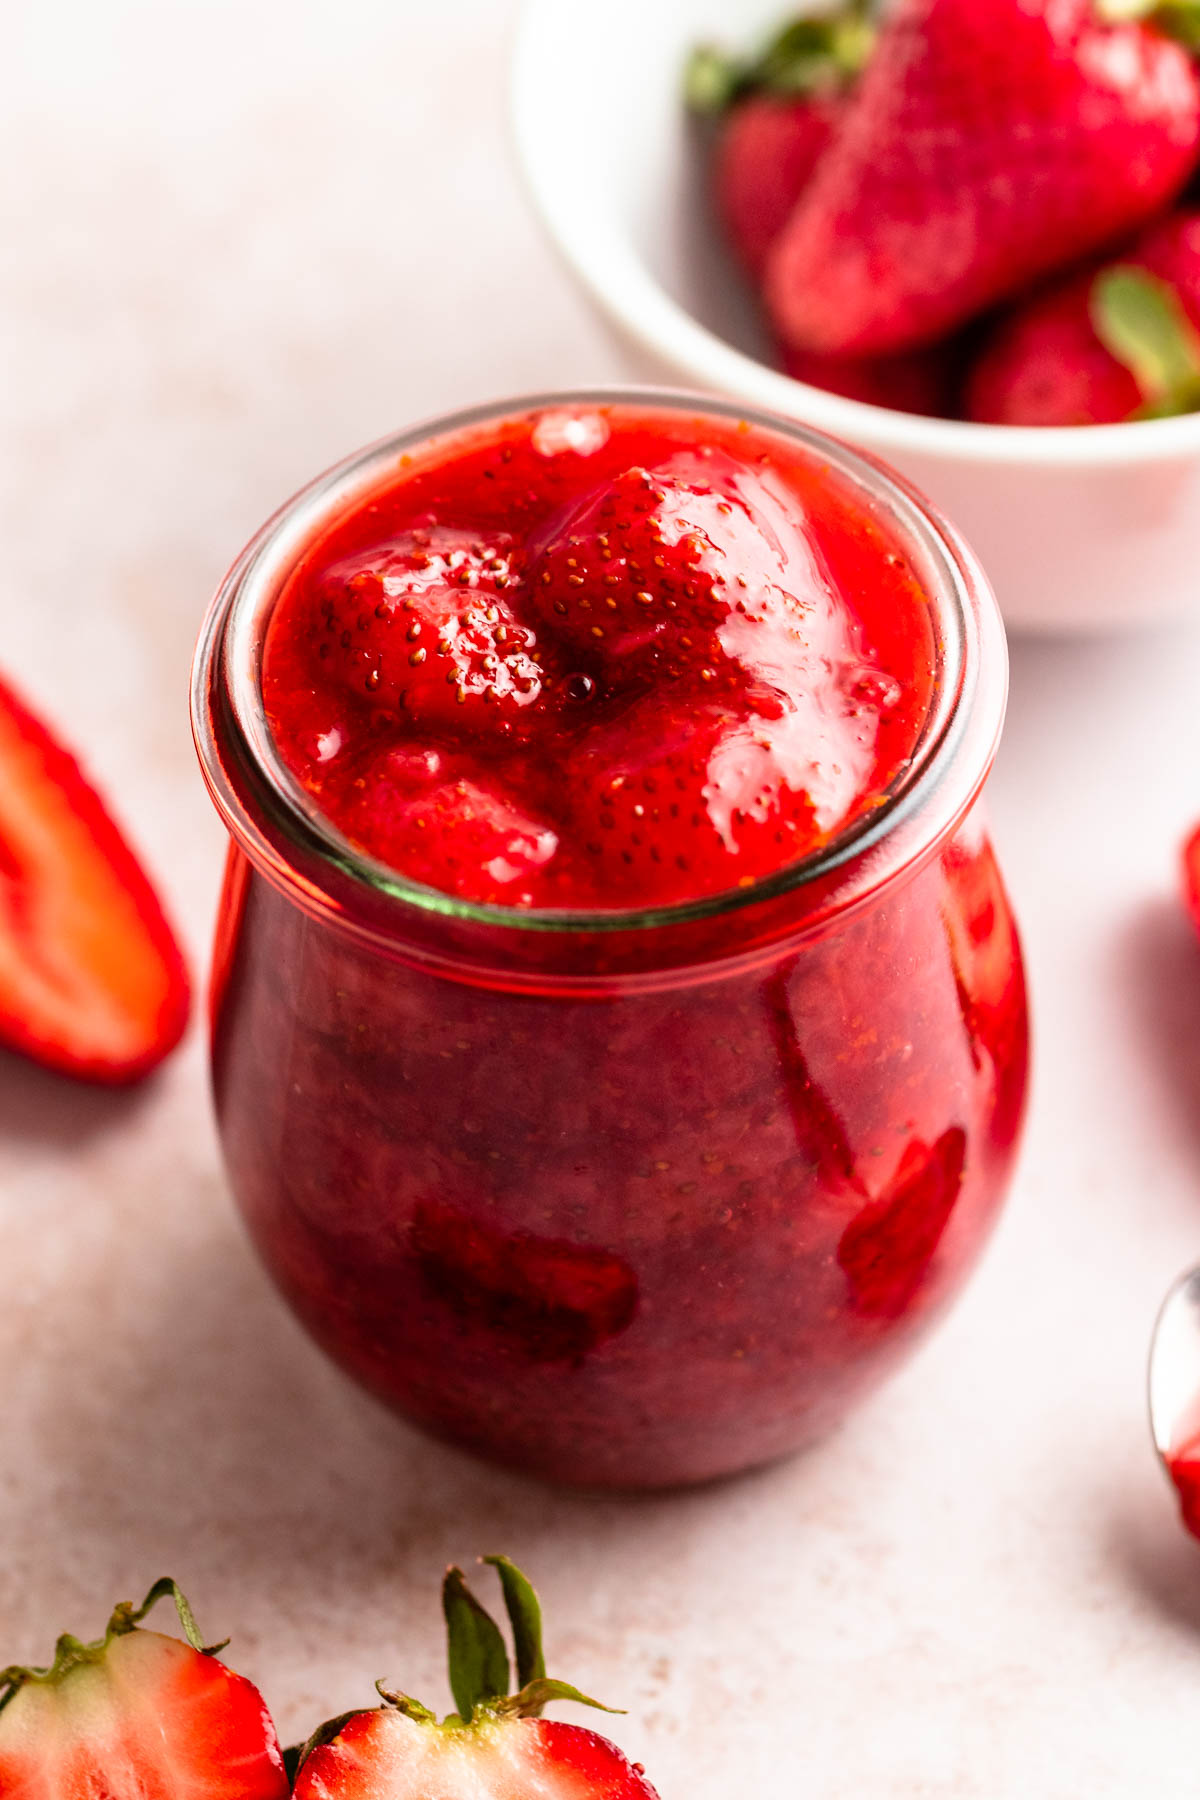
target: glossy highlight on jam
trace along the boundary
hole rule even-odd
[[[214,1087],[224,1152],[238,1201],[267,1267],[313,1336],[364,1385],[424,1429],[546,1478],[593,1486],[662,1486],[725,1474],[810,1443],[889,1370],[962,1283],[985,1239],[1012,1167],[1027,1077],[1025,1000],[1017,932],[975,801],[996,741],[1003,696],[1003,643],[986,589],[948,593],[937,529],[880,471],[810,433],[675,399],[629,399],[498,412],[373,455],[352,498],[325,505],[257,596],[236,573],[206,642],[219,646],[253,599],[261,621],[265,742],[244,734],[231,701],[253,700],[253,658],[201,653],[199,735],[209,782],[233,834],[214,981]]]

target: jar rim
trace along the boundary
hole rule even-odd
[[[359,884],[376,898],[451,921],[511,931],[583,935],[653,931],[710,920],[779,899],[860,865],[920,811],[932,791],[940,788],[970,727],[981,753],[949,806],[949,821],[933,835],[939,839],[968,810],[990,768],[1003,720],[1007,687],[1007,650],[996,601],[981,567],[951,525],[906,481],[870,455],[792,419],[709,395],[652,386],[600,386],[503,398],[418,423],[347,456],[298,491],[266,522],[231,568],[207,611],[194,656],[191,687],[192,729],[206,783],[228,830],[255,863],[279,869],[279,854],[229,775],[217,741],[229,738],[272,830],[330,875]],[[814,453],[887,515],[887,522],[922,563],[918,573],[934,619],[937,661],[933,697],[912,755],[871,809],[853,818],[823,846],[746,885],[663,906],[624,908],[527,908],[469,901],[414,881],[349,843],[282,760],[269,727],[262,696],[261,665],[264,633],[280,591],[305,548],[341,514],[384,485],[401,457],[489,423],[543,413],[620,410],[685,414],[747,424]]]

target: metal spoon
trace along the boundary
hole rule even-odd
[[[1178,1452],[1183,1429],[1195,1432],[1200,1416],[1200,1266],[1180,1276],[1165,1297],[1153,1331],[1150,1350],[1148,1392],[1151,1431],[1158,1454],[1168,1468],[1172,1452]]]

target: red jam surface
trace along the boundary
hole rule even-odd
[[[278,603],[265,649],[264,690],[268,717],[286,763],[353,843],[418,881],[470,900],[542,907],[654,906],[742,887],[817,848],[879,799],[909,761],[930,701],[935,653],[927,603],[899,549],[827,468],[776,436],[709,420],[699,445],[689,419],[612,412],[521,417],[444,444],[434,462],[404,458],[393,486],[351,511],[311,547]]]
[[[271,1273],[316,1338],[365,1385],[426,1429],[547,1478],[606,1486],[657,1486],[712,1477],[779,1455],[821,1434],[888,1370],[964,1279],[989,1229],[1010,1171],[1026,1083],[1025,996],[1016,933],[990,846],[973,816],[941,848],[899,866],[863,900],[810,928],[753,938],[749,906],[718,913],[696,960],[677,922],[564,935],[455,920],[453,966],[423,956],[403,901],[364,934],[309,910],[235,851],[226,885],[214,1006],[214,1087],[226,1161],[244,1214]],[[267,709],[285,759],[345,834],[416,879],[460,895],[524,906],[631,906],[721,892],[791,861],[876,802],[912,753],[929,703],[934,649],[929,610],[902,552],[837,475],[782,441],[664,408],[661,417],[613,408],[601,421],[519,417],[421,452],[311,547],[279,599],[265,655]],[[608,973],[603,981],[563,976],[555,947],[563,937]],[[497,960],[499,938],[523,941],[521,964]]]

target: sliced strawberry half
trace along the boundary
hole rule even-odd
[[[379,1688],[384,1706],[346,1715],[321,1728],[299,1754],[294,1791],[297,1800],[529,1800],[656,1800],[643,1771],[606,1738],[586,1728],[541,1719],[542,1706],[556,1698],[599,1706],[572,1686],[546,1678],[541,1641],[541,1616],[536,1594],[524,1575],[505,1557],[484,1559],[497,1568],[512,1629],[519,1691],[511,1695],[509,1658],[500,1630],[469,1590],[459,1569],[448,1570],[442,1592],[449,1637],[450,1682],[458,1710],[440,1722],[428,1708],[406,1695]]]
[[[117,1606],[102,1639],[90,1645],[66,1635],[59,1639],[53,1664],[45,1669],[11,1667],[0,1674],[0,1789],[5,1800],[285,1800],[289,1787],[275,1730],[258,1689],[204,1649],[186,1600],[172,1581],[164,1579],[154,1585],[141,1607]],[[186,1641],[138,1628],[150,1608],[167,1595],[173,1596]]]
[[[125,1083],[145,1075],[176,1045],[185,1027],[190,1003],[189,981],[180,948],[146,874],[73,757],[5,684],[0,683],[0,1042],[62,1072],[97,1082]]]

